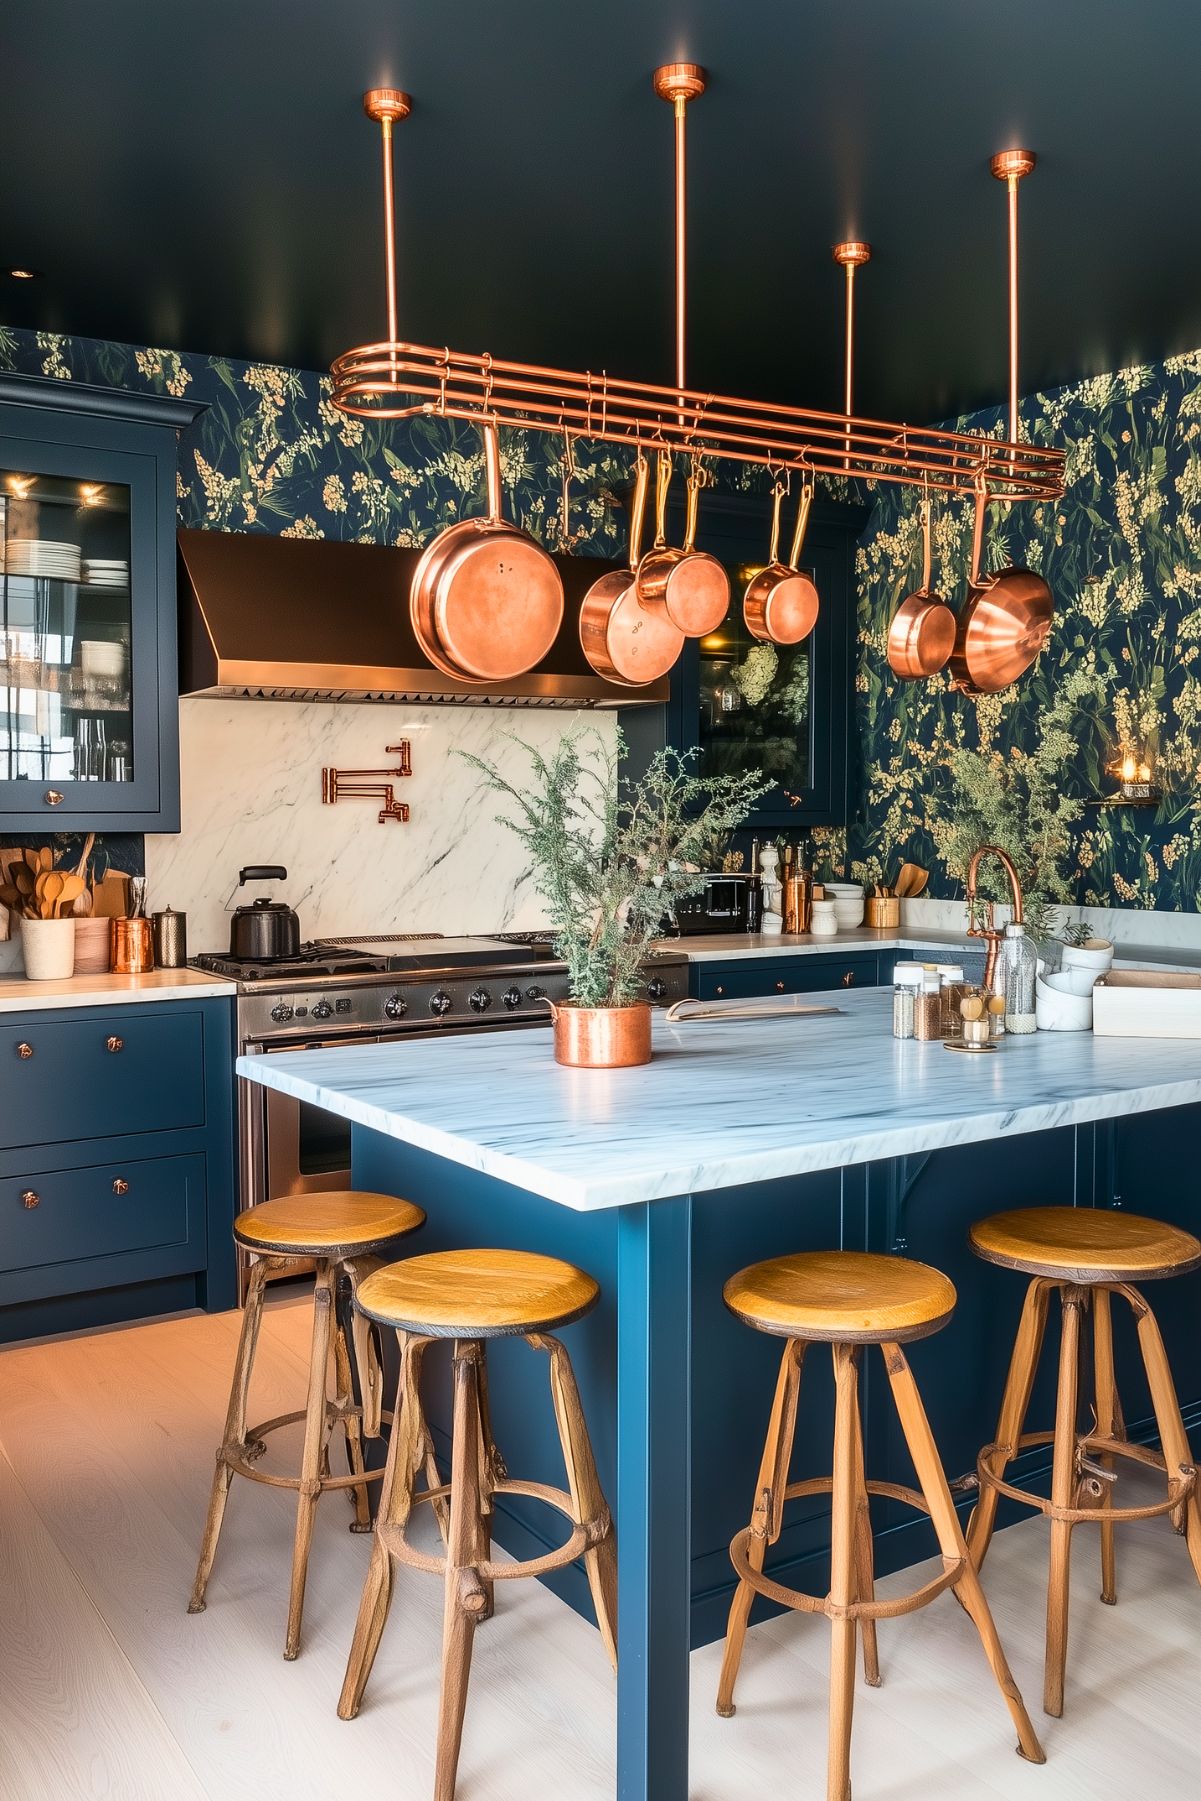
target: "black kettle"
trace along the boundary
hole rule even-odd
[[[251,904],[238,907],[231,916],[230,953],[234,959],[253,961],[275,961],[297,956],[300,946],[300,927],[297,913],[283,902],[262,898]],[[239,871],[239,887],[251,880],[285,881],[288,871],[282,866],[247,866]]]

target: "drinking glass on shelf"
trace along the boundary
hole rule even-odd
[[[106,726],[104,720],[84,715],[77,719],[75,725],[75,780],[105,780],[107,757],[107,739]]]
[[[131,768],[130,747],[128,741],[123,739],[114,739],[109,747],[107,766],[107,780],[115,782],[124,782],[131,779]]]

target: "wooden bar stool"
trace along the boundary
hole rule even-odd
[[[739,1580],[731,1608],[717,1700],[717,1713],[729,1718],[752,1601],[757,1592],[788,1608],[826,1614],[832,1629],[827,1801],[849,1801],[856,1630],[862,1635],[865,1678],[872,1687],[880,1685],[875,1622],[912,1612],[951,1588],[974,1623],[1016,1728],[1021,1755],[1040,1764],[1045,1757],[1007,1663],[963,1535],[927,1418],[901,1344],[935,1333],[949,1321],[956,1302],[956,1289],[941,1272],[915,1261],[857,1252],[795,1254],[752,1266],[731,1277],[724,1287],[725,1304],[747,1325],[786,1339],[750,1523],[731,1543],[730,1555]],[[888,1496],[929,1515],[938,1539],[944,1571],[911,1594],[887,1601],[875,1600],[869,1495]],[[764,1574],[765,1551],[780,1538],[785,1502],[821,1492],[832,1496],[831,1574],[829,1594],[822,1598],[786,1587]],[[863,1345],[878,1345],[921,1490],[865,1478],[859,1391],[859,1356]],[[788,1482],[805,1348],[812,1341],[832,1346],[836,1396],[832,1476]]]
[[[251,1268],[222,1444],[219,1448],[198,1567],[188,1612],[202,1612],[233,1474],[269,1485],[297,1490],[298,1500],[284,1657],[291,1661],[297,1656],[315,1505],[322,1492],[348,1488],[355,1513],[351,1531],[371,1531],[367,1484],[383,1474],[365,1469],[362,1446],[364,1409],[370,1434],[379,1433],[380,1371],[367,1326],[355,1330],[355,1349],[364,1406],[356,1406],[352,1388],[352,1352],[335,1307],[337,1281],[344,1275],[353,1290],[381,1262],[376,1253],[424,1224],[421,1208],[390,1196],[364,1192],[331,1191],[269,1200],[239,1214],[234,1223],[235,1241],[256,1256]],[[249,1428],[246,1422],[249,1388],[262,1316],[267,1277],[302,1270],[308,1260],[315,1262],[313,1333],[306,1407]],[[300,1475],[271,1474],[253,1466],[265,1454],[268,1434],[302,1419],[306,1423]],[[332,1475],[329,1461],[329,1439],[339,1425],[344,1434],[349,1474]],[[422,1445],[434,1481],[438,1478],[428,1437]],[[330,1397],[328,1368],[333,1351],[334,1393]]]
[[[1180,1274],[1201,1266],[1201,1241],[1188,1232],[1153,1220],[1110,1210],[1051,1206],[999,1213],[971,1227],[970,1246],[983,1260],[1030,1275],[994,1442],[983,1448],[978,1459],[979,1501],[968,1528],[968,1544],[977,1569],[988,1550],[1001,1494],[1038,1509],[1051,1520],[1044,1702],[1046,1713],[1058,1717],[1063,1711],[1067,1640],[1071,1533],[1078,1523],[1097,1523],[1101,1531],[1102,1601],[1116,1602],[1115,1523],[1168,1514],[1186,1541],[1195,1573],[1201,1581],[1201,1514],[1194,1466],[1161,1334],[1151,1309],[1134,1283]],[[1163,1455],[1128,1441],[1115,1384],[1111,1298],[1120,1295],[1132,1308]],[[1049,1299],[1054,1289],[1060,1292],[1062,1319],[1055,1426],[1052,1432],[1023,1432],[1046,1325]],[[1114,1457],[1126,1458],[1165,1474],[1166,1498],[1142,1507],[1113,1506]],[[1052,1444],[1051,1498],[1036,1495],[1003,1479],[1006,1467],[1023,1449]],[[1082,1433],[1078,1427],[1082,1317],[1091,1310],[1095,1430]]]
[[[615,1663],[616,1555],[612,1522],[599,1482],[568,1352],[550,1332],[589,1313],[600,1295],[596,1281],[573,1265],[545,1256],[509,1250],[470,1250],[422,1255],[378,1270],[359,1285],[356,1302],[363,1315],[401,1333],[401,1376],[374,1545],[338,1708],[343,1720],[357,1716],[392,1598],[391,1560],[438,1575],[444,1579],[444,1633],[434,1801],[450,1801],[454,1794],[475,1625],[491,1613],[495,1582],[548,1574],[583,1556],[603,1641]],[[493,1439],[487,1400],[486,1341],[518,1335],[550,1357],[550,1389],[571,1492],[510,1478]],[[418,1388],[423,1352],[436,1339],[454,1339],[454,1392],[450,1484],[414,1491],[425,1429]],[[563,1548],[524,1562],[495,1562],[490,1557],[493,1496],[508,1493],[534,1497],[564,1513],[573,1527]],[[450,1500],[445,1558],[425,1554],[409,1544],[405,1529],[414,1503]]]

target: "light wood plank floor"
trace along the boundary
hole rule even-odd
[[[237,1316],[197,1316],[0,1352],[0,1795],[7,1801],[323,1801],[357,1791],[423,1801],[431,1789],[441,1603],[432,1579],[404,1570],[361,1718],[342,1724],[334,1710],[370,1540],[348,1533],[346,1501],[330,1495],[318,1517],[300,1659],[281,1659],[293,1503],[286,1493],[235,1482],[206,1613],[189,1618],[186,1608],[234,1348]],[[1119,1609],[1099,1605],[1095,1537],[1077,1535],[1067,1718],[1055,1723],[1040,1713],[1045,1528],[1035,1520],[997,1536],[986,1570],[987,1586],[1011,1661],[1051,1758],[1042,1770],[1022,1762],[968,1622],[951,1598],[880,1629],[885,1687],[858,1693],[853,1760],[857,1801],[1130,1801],[1186,1801],[1201,1789],[1201,1599],[1182,1546],[1162,1520],[1125,1528],[1119,1539]],[[478,1635],[460,1776],[459,1801],[606,1801],[613,1789],[613,1682],[597,1634],[534,1582],[505,1588],[499,1613]],[[762,1801],[763,1796],[824,1792],[826,1623],[793,1615],[755,1628],[747,1642],[736,1719],[720,1722],[712,1711],[720,1646],[693,1656],[692,1801]],[[251,1412],[260,1420],[301,1404],[309,1322],[307,1305],[291,1299],[269,1308]],[[885,1593],[913,1586],[913,1572],[880,1585]]]

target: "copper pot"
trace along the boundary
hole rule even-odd
[[[977,487],[969,597],[959,617],[954,648],[949,662],[953,688],[974,695],[997,693],[1011,684],[1033,664],[1048,637],[1054,613],[1054,600],[1046,581],[1034,572],[1017,566],[982,576],[979,569],[984,517],[989,498],[981,485]]]
[[[622,1007],[586,1008],[572,1003],[556,1004],[548,1002],[553,1018],[555,1060],[563,1065],[591,1068],[618,1068],[642,1065],[651,1061],[651,1006],[643,1001]]]
[[[426,548],[414,572],[410,595],[413,630],[430,661],[445,674],[465,681],[496,682],[512,679],[533,669],[550,651],[562,622],[564,603],[562,579],[550,554],[523,530],[503,520],[499,448],[495,424],[490,420],[483,423],[487,488],[487,515],[457,523],[439,534]]]
[[[804,480],[789,559],[785,564],[778,560],[780,513],[784,489],[778,482],[774,489],[769,563],[750,580],[744,594],[743,613],[747,630],[755,639],[782,645],[796,644],[808,636],[816,623],[820,604],[818,592],[812,578],[797,569],[814,494],[813,481]]]
[[[729,575],[716,557],[694,549],[699,509],[700,475],[694,472],[688,479],[684,541],[679,549],[666,543],[666,505],[671,476],[671,458],[660,452],[656,490],[656,534],[654,544],[638,564],[636,578],[638,601],[649,612],[663,617],[686,636],[701,637],[718,629],[727,614],[730,595]]]
[[[579,620],[580,642],[588,663],[601,677],[620,685],[641,686],[659,679],[673,666],[683,646],[684,634],[660,611],[647,611],[638,602],[636,584],[649,480],[649,462],[640,451],[637,462],[630,531],[629,569],[606,572],[591,585],[582,602]]]
[[[921,505],[921,523],[924,543],[922,580],[919,588],[902,602],[890,625],[887,643],[887,660],[893,672],[902,679],[919,679],[933,676],[945,668],[954,648],[957,625],[955,614],[931,586],[932,555],[931,544],[931,508],[927,495]]]

